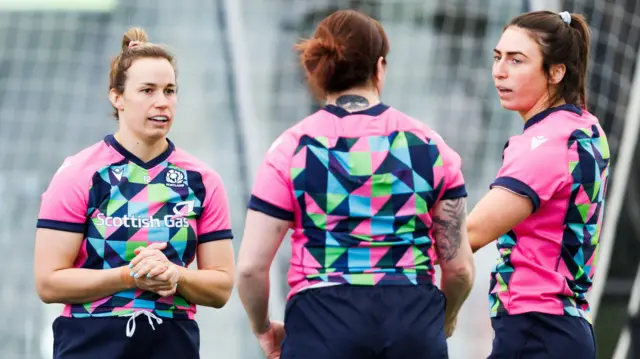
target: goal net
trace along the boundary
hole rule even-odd
[[[109,61],[119,50],[121,35],[130,25],[145,27],[152,41],[169,45],[178,57],[180,96],[175,125],[170,136],[174,142],[214,167],[220,173],[229,191],[236,245],[241,241],[246,199],[259,161],[276,135],[317,108],[302,79],[293,44],[312,33],[314,26],[331,11],[342,8],[360,8],[383,22],[391,42],[388,77],[382,100],[433,127],[462,157],[471,208],[485,191],[500,166],[501,152],[508,137],[521,131],[522,124],[517,115],[501,109],[491,79],[492,51],[506,22],[518,13],[539,8],[585,12],[593,31],[592,66],[590,70],[589,107],[603,122],[615,160],[626,116],[640,32],[639,6],[633,0],[553,1],[473,0],[424,1],[420,0],[191,0],[183,3],[170,0],[85,1],[0,0],[0,223],[0,243],[8,252],[0,267],[6,275],[0,286],[0,358],[51,358],[51,322],[60,313],[60,305],[42,305],[35,293],[33,278],[33,245],[39,197],[64,157],[96,142],[116,128],[107,98]],[[488,274],[498,254],[492,245],[476,254],[477,282],[460,316],[456,335],[449,340],[452,359],[487,358],[492,337],[488,315]],[[235,291],[230,303],[222,310],[200,308],[197,317],[202,335],[202,358],[261,358]],[[272,311],[276,318],[283,319],[287,249],[285,242],[272,271]]]

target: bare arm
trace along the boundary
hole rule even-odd
[[[125,266],[112,269],[100,270],[73,268],[74,262],[78,254],[83,238],[83,234],[47,229],[38,229],[36,235],[34,262],[34,270],[37,293],[43,302],[48,303],[80,304],[94,301],[135,286],[133,278],[129,274],[129,269]]]
[[[465,226],[466,218],[466,197],[457,199],[440,201],[433,210],[433,224],[436,249],[440,266],[442,270],[441,287],[447,299],[445,318],[446,323],[454,321],[459,311],[471,290],[475,273],[473,255],[469,244]]]
[[[230,297],[234,283],[234,254],[231,240],[220,240],[204,243],[199,245],[197,251],[197,258],[198,270],[192,270],[182,267],[177,267],[180,274],[180,278],[178,282],[178,293],[190,302],[195,304],[217,308],[221,308],[226,304]]]
[[[529,216],[533,210],[533,205],[531,201],[528,197],[522,196],[500,187],[494,187],[484,196],[474,208],[469,215],[467,226],[471,248],[475,252],[495,240],[509,231]]]
[[[269,325],[268,308],[270,284],[269,275],[270,269],[278,249],[290,225],[290,222],[272,217],[257,211],[249,210],[247,214],[244,234],[238,258],[238,292],[250,321],[252,331],[257,334],[264,333]]]

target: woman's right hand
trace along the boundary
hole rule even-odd
[[[176,288],[175,282],[164,277],[172,277],[169,272],[175,271],[171,263],[164,258],[145,257],[143,268],[139,268],[135,266],[131,270],[130,275],[133,277],[135,286],[146,291],[154,292],[164,297],[175,294]],[[155,250],[160,251],[166,247],[166,243],[154,243],[146,248],[138,248],[135,252],[137,258],[143,250]],[[138,259],[137,263],[140,263]]]

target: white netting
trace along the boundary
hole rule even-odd
[[[400,0],[341,1],[337,0],[191,0],[187,1],[159,0],[95,1],[106,5],[106,9],[45,11],[42,6],[71,6],[69,1],[4,0],[0,2],[0,199],[0,244],[7,254],[0,267],[5,276],[0,286],[0,358],[40,358],[41,344],[44,358],[51,358],[50,325],[60,306],[42,306],[34,291],[32,269],[33,240],[40,194],[63,158],[98,140],[115,129],[107,99],[107,77],[110,58],[118,51],[122,33],[132,24],[146,28],[152,41],[169,44],[178,55],[180,92],[179,113],[171,139],[217,169],[227,183],[237,244],[240,240],[247,193],[256,165],[266,147],[281,131],[315,109],[300,75],[292,45],[301,37],[310,35],[315,24],[333,8],[360,7],[381,20],[391,40],[390,69],[383,101],[433,126],[462,156],[472,206],[496,173],[505,140],[522,127],[518,116],[501,110],[493,90],[490,72],[491,52],[507,20],[528,7],[528,3],[511,0],[466,0],[444,1]],[[590,105],[609,131],[611,147],[616,147],[625,111],[640,29],[637,6],[633,0],[547,1],[565,10],[585,11],[595,32]],[[201,309],[198,317],[202,335],[202,358],[260,358],[236,295],[224,310]],[[460,318],[458,334],[450,341],[451,358],[484,358],[491,344],[487,307],[488,274],[496,252],[488,248],[477,255],[478,283]],[[39,3],[39,11],[10,11],[12,4]],[[281,315],[282,301],[275,311]]]

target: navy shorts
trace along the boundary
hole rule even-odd
[[[361,286],[339,285],[305,290],[293,296],[287,304],[285,314],[285,326],[286,336],[282,345],[281,359],[392,359],[401,358],[424,359],[448,359],[448,351],[443,329],[444,323],[445,297],[437,287],[432,285],[408,286],[377,286],[373,287]]]
[[[146,316],[142,315],[135,318],[136,322],[135,330],[131,338],[126,336],[126,328],[129,317],[79,318],[59,317],[53,322],[54,346],[53,359],[138,359],[142,358],[155,359],[198,359],[200,342],[198,324],[192,320],[175,320],[162,318],[163,322],[159,324],[153,320],[154,330],[150,325]]]
[[[488,359],[564,359],[568,358],[585,359],[596,359],[595,337],[591,326],[584,318],[534,313],[527,313],[518,315],[506,315],[492,318],[492,326],[494,330],[493,349]]]

